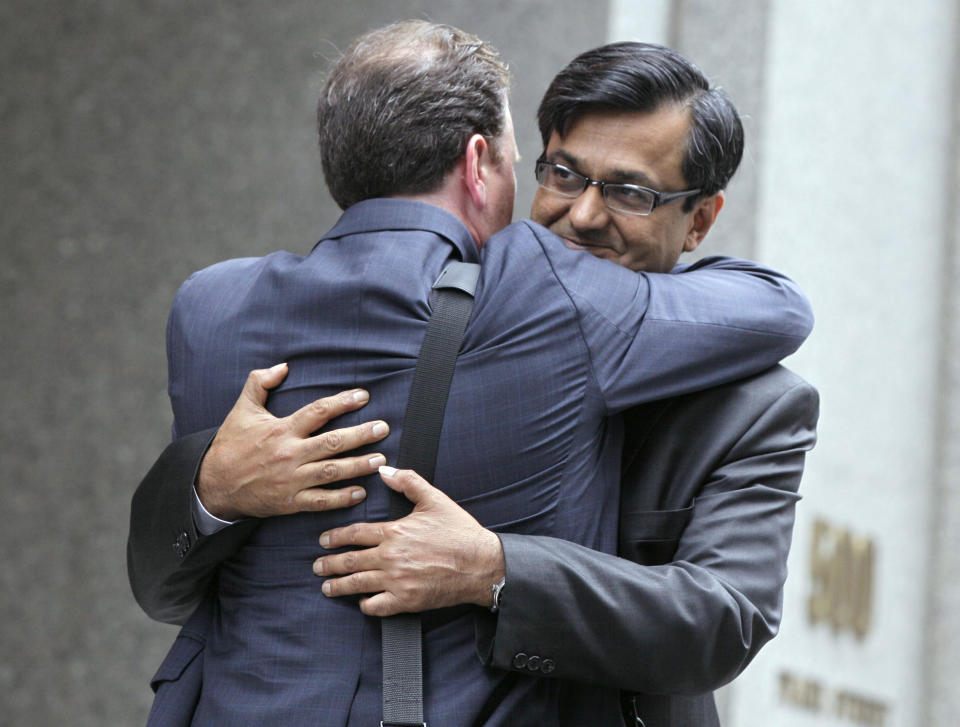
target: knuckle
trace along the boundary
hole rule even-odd
[[[368,474],[374,470],[370,470],[368,460],[370,459],[366,457],[352,457],[348,458],[344,458],[340,460],[342,471],[345,477],[354,477]]]
[[[363,573],[357,573],[350,576],[351,580],[351,584],[355,593],[364,593],[371,592],[373,589],[371,582],[365,577]]]
[[[331,547],[335,547],[339,548],[356,544],[355,525],[348,525],[331,531]]]
[[[339,467],[337,463],[328,461],[321,464],[319,471],[321,481],[326,482],[332,482],[339,478]]]
[[[336,580],[336,585],[338,586],[338,590],[340,594],[356,593],[357,579],[355,575],[341,575]],[[342,569],[337,572],[343,572]]]
[[[329,509],[331,505],[330,503],[330,499],[327,493],[321,491],[321,492],[316,493],[310,502],[310,509],[317,511],[323,511]]]
[[[311,403],[310,408],[311,414],[319,418],[328,419],[331,415],[331,405],[329,399],[319,399]]]
[[[344,442],[342,433],[339,429],[325,433],[323,436],[323,442],[327,450],[331,452],[337,452],[341,450]]]
[[[396,592],[397,597],[405,604],[409,607],[417,607],[421,601],[419,588],[410,582],[403,582],[398,585]]]
[[[284,445],[278,445],[273,450],[271,459],[275,462],[281,464],[289,463],[293,458],[293,453],[291,449]]]
[[[402,519],[401,520],[387,521],[381,525],[385,539],[389,539],[392,543],[403,543],[411,535],[406,522]]]
[[[409,563],[408,555],[404,550],[391,543],[388,542],[380,546],[381,556],[386,565],[387,569],[396,574],[402,572],[404,566]]]
[[[344,534],[347,543],[351,545],[358,545],[360,538],[360,529],[358,524],[351,524],[345,529]]]
[[[288,431],[288,425],[283,420],[277,419],[268,423],[265,429],[265,435],[261,444],[262,447],[265,441],[282,438]]]

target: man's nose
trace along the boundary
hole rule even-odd
[[[600,187],[592,184],[577,198],[572,203],[568,214],[571,225],[578,230],[592,230],[604,227],[609,222],[609,212],[605,204]]]

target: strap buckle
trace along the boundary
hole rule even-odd
[[[451,288],[459,290],[474,297],[481,268],[480,264],[451,261],[444,269],[433,285],[433,289]]]

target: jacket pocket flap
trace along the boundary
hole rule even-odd
[[[151,688],[155,691],[162,682],[178,680],[183,672],[204,648],[204,643],[189,636],[179,635],[174,642],[165,658],[151,681]]]

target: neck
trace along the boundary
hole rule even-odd
[[[478,249],[481,249],[485,240],[481,235],[475,220],[475,215],[471,214],[470,200],[468,195],[462,193],[462,184],[458,183],[455,169],[444,180],[438,189],[425,193],[404,195],[404,194],[393,195],[394,198],[422,202],[438,207],[457,217],[467,229]]]

